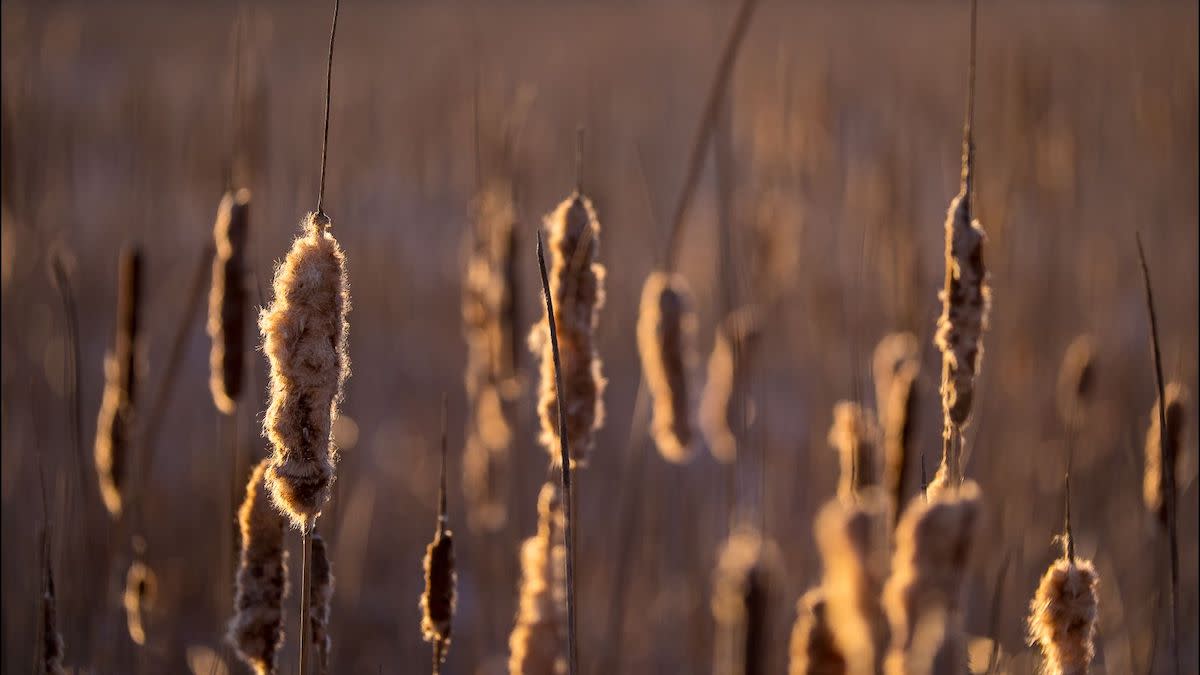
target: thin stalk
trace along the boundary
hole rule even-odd
[[[567,435],[564,401],[565,397],[552,296],[545,264],[540,230],[537,235],[537,256],[545,300],[555,374],[556,389],[558,397],[558,424],[565,527],[566,559],[566,598],[568,623],[567,640],[569,675],[577,675],[577,651],[574,570],[574,548],[571,481],[571,466]]]
[[[75,298],[69,275],[61,256],[56,252],[50,260],[55,283],[62,305],[63,318],[67,335],[67,343],[64,348],[64,370],[65,388],[71,437],[77,465],[80,490],[85,490],[88,483],[85,466],[88,460],[83,445],[81,430],[81,398],[78,385],[80,353],[78,319]]]
[[[327,68],[324,116],[324,127],[321,151],[320,180],[316,211],[318,215],[324,215],[323,206],[323,199],[325,186],[331,97],[332,69],[337,22],[340,0],[335,0],[332,24],[330,33]]]
[[[301,603],[300,610],[300,632],[301,636],[298,669],[298,675],[304,675],[307,671],[308,655],[311,638],[311,628],[309,624],[309,608],[311,588],[310,572],[309,568],[311,552],[311,536],[315,523],[310,521],[302,531]]]

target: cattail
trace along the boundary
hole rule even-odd
[[[562,382],[567,391],[565,417],[572,465],[585,465],[592,446],[594,431],[602,426],[604,417],[603,394],[606,382],[602,374],[602,364],[593,344],[593,335],[604,300],[605,267],[595,262],[600,226],[589,199],[577,192],[561,203],[545,220],[549,235],[549,249],[552,259],[549,275],[562,368]],[[560,460],[558,433],[558,398],[556,389],[553,358],[547,322],[543,320],[534,326],[529,339],[530,350],[541,355],[540,399],[538,408],[542,432],[539,438],[556,465]]]
[[[337,456],[331,441],[331,431],[343,394],[343,384],[350,370],[347,346],[349,295],[344,253],[333,236],[327,231],[331,221],[322,213],[308,213],[303,223],[304,234],[296,238],[284,263],[277,268],[274,281],[274,301],[258,318],[270,367],[270,401],[263,427],[275,450],[266,476],[275,504],[290,517],[295,527],[303,529],[317,517],[330,492]]]
[[[698,423],[714,458],[723,463],[733,463],[737,455],[737,439],[730,421],[739,413],[732,409],[735,393],[743,389],[749,377],[751,351],[758,342],[761,321],[758,309],[751,305],[732,312],[718,327],[712,351],[707,364],[707,376],[698,411]]]
[[[917,337],[909,332],[901,332],[887,335],[880,340],[873,353],[872,372],[876,394],[876,408],[878,416],[882,421],[888,419],[887,407],[890,400],[893,382],[903,368],[908,364],[919,360],[919,347]]]
[[[853,500],[855,494],[866,487],[879,484],[878,431],[874,416],[856,403],[841,400],[834,408],[834,421],[828,435],[828,441],[838,452],[841,467],[837,492],[840,499]]]
[[[1095,340],[1089,335],[1080,335],[1070,343],[1063,357],[1058,376],[1056,401],[1060,418],[1069,428],[1080,422],[1094,385]]]
[[[127,573],[125,590],[123,597],[123,604],[126,614],[128,632],[131,640],[138,645],[144,645],[146,640],[145,621],[145,616],[153,606],[156,597],[157,587],[157,579],[152,569],[140,560],[135,560],[131,565]]]
[[[1039,644],[1044,658],[1046,675],[1086,675],[1094,653],[1094,638],[1098,614],[1098,575],[1091,561],[1064,556],[1052,563],[1042,577],[1030,606],[1029,629],[1030,644]]]
[[[714,672],[718,675],[760,675],[766,672],[769,648],[768,631],[770,616],[770,600],[782,566],[780,552],[774,542],[763,538],[759,531],[740,525],[733,530],[720,552],[714,580],[712,610],[716,625]]]
[[[926,500],[919,497],[911,501],[897,527],[891,574],[883,589],[882,600],[891,627],[891,641],[884,668],[887,675],[922,675],[926,673],[962,673],[966,666],[965,646],[960,605],[964,581],[980,518],[981,498],[978,486],[973,481],[966,481],[956,488],[947,488]],[[921,637],[938,637],[934,645]]]
[[[1143,487],[1144,502],[1148,511],[1156,516],[1165,528],[1168,521],[1163,490],[1167,479],[1167,464],[1172,463],[1175,468],[1174,475],[1179,476],[1178,466],[1184,439],[1188,393],[1185,386],[1177,382],[1172,382],[1165,387],[1166,406],[1165,410],[1166,422],[1165,434],[1160,434],[1159,402],[1151,409],[1151,423],[1146,435],[1145,450],[1145,469]]]
[[[563,562],[565,558],[564,526],[558,485],[552,480],[543,485],[538,498],[538,532],[523,542],[520,549],[521,579],[516,623],[509,640],[510,653],[509,675],[561,675],[567,672],[566,647],[566,593]]]
[[[888,643],[889,626],[880,601],[880,593],[887,577],[889,562],[889,534],[892,519],[890,497],[878,488],[859,493],[857,500],[851,505],[840,499],[831,500],[819,513],[815,523],[815,532],[824,567],[823,589],[827,616],[838,650],[844,655],[846,672],[852,675],[871,675],[880,671]]]
[[[789,647],[789,662],[788,675],[843,675],[848,672],[846,661],[834,640],[833,632],[828,615],[827,604],[823,590],[818,587],[805,593],[797,603],[797,618],[792,630]]]
[[[334,585],[334,579],[326,545],[322,537],[314,532],[311,540],[310,601],[309,614],[312,643],[316,649],[317,675],[325,675],[328,671],[328,665],[332,644],[330,633],[330,618]]]
[[[224,414],[233,414],[241,391],[243,375],[243,360],[247,295],[243,277],[251,191],[241,188],[235,192],[226,192],[220,202],[214,227],[215,254],[213,263],[207,332],[212,341],[210,356],[210,388],[215,406]]]
[[[687,381],[687,372],[692,364],[696,322],[691,294],[682,275],[653,272],[648,276],[643,289],[637,325],[638,346],[643,371],[653,403],[652,435],[663,458],[673,463],[684,463],[690,460],[693,452]]]
[[[507,498],[511,477],[511,454],[507,445],[496,449],[482,439],[487,434],[469,433],[465,442],[463,454],[463,490],[467,505],[467,525],[474,531],[495,532],[502,528],[507,521],[508,515]]]
[[[57,626],[57,617],[56,598],[52,567],[48,555],[44,555],[43,566],[43,586],[41,602],[41,637],[42,641],[39,661],[43,675],[67,675],[63,664],[64,654],[64,642]],[[48,548],[44,546],[44,553],[48,553]]]
[[[228,626],[227,640],[257,675],[270,675],[276,672],[276,655],[283,641],[283,601],[287,594],[287,552],[283,550],[284,518],[264,495],[265,478],[271,459],[264,459],[253,470],[246,489],[246,496],[238,512],[241,540],[240,564],[236,578],[235,614]]]
[[[919,401],[917,389],[917,381],[919,374],[919,361],[911,360],[903,363],[891,377],[886,395],[886,403],[882,409],[882,418],[884,449],[884,485],[895,506],[905,503],[904,491],[908,476],[909,456],[915,440]]]
[[[114,349],[106,355],[104,363],[105,386],[98,418],[94,455],[102,498],[109,513],[115,518],[121,514],[128,468],[127,464],[134,440],[135,426],[135,387],[137,379],[137,354],[140,343],[139,338],[142,282],[142,259],[140,249],[135,246],[126,246],[120,253],[118,281],[117,326]]]

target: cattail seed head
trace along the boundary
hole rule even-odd
[[[146,633],[145,629],[146,615],[152,608],[157,594],[157,579],[152,569],[140,560],[135,560],[127,572],[123,603],[126,614],[128,632],[131,640],[138,645],[145,645]]]
[[[846,661],[835,641],[827,609],[827,603],[822,589],[818,587],[805,593],[797,603],[797,618],[792,630],[789,647],[789,662],[788,675],[844,675],[848,672]]]
[[[275,504],[302,530],[317,517],[330,492],[337,456],[331,440],[332,422],[337,416],[349,367],[347,348],[349,294],[344,252],[327,229],[330,221],[322,214],[309,213],[303,222],[304,234],[295,239],[284,263],[277,268],[274,281],[274,301],[258,318],[270,367],[270,402],[264,421],[264,432],[275,447],[267,477]]]
[[[1165,433],[1160,434],[1159,402],[1151,409],[1151,423],[1146,435],[1145,450],[1145,468],[1143,486],[1144,502],[1148,511],[1156,516],[1164,527],[1167,523],[1166,501],[1163,494],[1166,484],[1168,463],[1177,470],[1172,473],[1176,478],[1179,474],[1177,469],[1183,448],[1186,425],[1186,407],[1188,400],[1188,392],[1185,386],[1177,382],[1171,382],[1164,389],[1166,404],[1165,410],[1166,420]]]
[[[663,458],[675,463],[684,463],[690,460],[693,453],[688,384],[688,373],[694,359],[694,340],[696,323],[691,293],[682,275],[657,272],[649,274],[643,289],[637,327],[638,346],[643,371],[653,403],[652,435]]]
[[[1088,335],[1080,335],[1070,343],[1064,355],[1058,376],[1056,401],[1060,418],[1066,425],[1071,426],[1078,423],[1085,412],[1085,408],[1093,389],[1095,376],[1095,355],[1096,349],[1094,339]]]
[[[500,181],[491,181],[480,190],[471,204],[472,222],[466,243],[467,260],[463,280],[462,306],[464,334],[468,345],[467,386],[470,393],[473,381],[506,382],[515,375],[518,353],[516,327],[516,267],[513,255],[517,236],[517,218],[512,184]]]
[[[334,579],[330,560],[326,544],[319,534],[313,533],[311,538],[310,599],[309,615],[312,643],[316,650],[317,675],[326,675],[332,646],[330,631],[330,619],[334,586]]]
[[[730,420],[736,418],[738,411],[732,409],[735,395],[739,390],[743,391],[750,374],[750,356],[760,336],[761,319],[757,307],[747,306],[733,312],[718,326],[712,351],[708,360],[706,380],[698,411],[698,423],[714,458],[723,463],[731,463],[736,460],[738,440]]]
[[[552,259],[549,281],[553,301],[562,372],[563,386],[567,389],[565,417],[572,465],[585,465],[593,444],[594,431],[602,426],[604,417],[603,394],[606,382],[602,374],[602,363],[595,349],[593,339],[604,297],[605,268],[595,261],[598,249],[600,225],[590,202],[583,194],[575,193],[560,204],[545,220],[549,236],[548,248]],[[542,430],[540,439],[556,465],[560,460],[560,446],[558,436],[558,405],[553,358],[547,322],[543,320],[532,329],[529,340],[530,349],[541,356],[539,414]]]
[[[920,366],[917,360],[903,362],[890,379],[882,414],[884,453],[884,485],[894,505],[904,504],[904,492],[908,471],[910,451],[915,442],[919,401],[917,386]]]
[[[1065,557],[1053,562],[1042,577],[1030,606],[1029,629],[1030,644],[1039,644],[1044,658],[1046,675],[1086,675],[1094,654],[1094,639],[1098,615],[1098,591],[1099,577],[1091,561],[1080,559],[1071,560]]]
[[[745,526],[736,526],[724,544],[719,555],[714,580],[712,610],[716,625],[714,671],[717,675],[760,675],[766,672],[769,646],[767,642],[772,600],[782,570],[781,553],[773,541],[766,539],[755,529]]]
[[[235,614],[228,626],[227,640],[257,675],[272,675],[276,668],[276,655],[283,641],[283,601],[287,594],[287,552],[283,550],[284,517],[273,506],[264,491],[267,487],[264,480],[271,459],[264,459],[254,469],[247,485],[245,498],[238,512],[241,541],[240,563],[236,579]]]
[[[877,345],[873,353],[872,372],[876,394],[876,409],[881,420],[888,418],[888,406],[891,396],[892,383],[902,369],[908,364],[919,360],[919,345],[916,336],[909,332],[887,334]]]
[[[241,391],[244,366],[244,346],[247,294],[243,276],[248,230],[250,190],[240,189],[235,192],[226,192],[219,205],[213,233],[215,243],[207,331],[212,341],[210,356],[210,389],[216,408],[226,414],[233,414]]]
[[[834,407],[834,421],[828,435],[828,441],[838,452],[841,468],[838,486],[838,497],[844,500],[852,500],[857,492],[869,486],[878,484],[880,479],[878,447],[878,429],[873,415],[854,402],[840,401]]]
[[[139,247],[127,245],[120,253],[118,280],[117,325],[114,348],[104,359],[105,385],[98,417],[94,454],[101,495],[108,511],[114,518],[121,515],[128,471],[127,463],[133,450],[135,427],[135,388],[137,381],[137,357],[140,344],[140,322],[142,287],[142,257]]]
[[[463,487],[467,505],[467,525],[474,531],[496,532],[507,522],[508,510],[507,503],[511,472],[511,456],[507,445],[500,449],[493,449],[480,437],[484,434],[468,434],[463,453]]]
[[[440,520],[433,541],[428,545],[423,563],[424,569],[425,589],[419,602],[422,614],[421,627],[424,639],[434,645],[439,663],[444,659],[451,640],[452,621],[456,604],[456,574],[452,532],[444,527],[444,522]]]
[[[564,517],[557,483],[550,481],[543,485],[538,500],[538,532],[523,542],[520,549],[521,579],[516,623],[509,641],[509,675],[563,675],[567,672],[566,651],[566,595],[564,566],[565,552]]]

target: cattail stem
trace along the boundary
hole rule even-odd
[[[301,597],[300,614],[299,622],[301,637],[299,656],[298,675],[304,675],[307,671],[308,655],[311,638],[311,629],[309,625],[309,608],[311,589],[310,570],[311,540],[315,522],[311,518],[302,531]]]
[[[556,388],[560,400],[557,406],[561,462],[561,479],[563,491],[564,526],[566,553],[566,572],[565,585],[568,627],[567,635],[568,675],[577,675],[577,658],[574,571],[574,548],[571,479],[571,462],[568,444],[565,411],[565,391],[562,380],[562,374],[553,301],[545,263],[540,230],[537,235],[537,256],[546,306],[550,342],[554,365]]]
[[[337,21],[340,0],[335,0],[332,24],[330,34],[328,55],[324,115],[324,125],[321,154],[319,190],[317,200],[316,211],[317,215],[324,215],[323,206],[323,198],[325,185],[331,96],[332,70]]]
[[[1179,569],[1176,512],[1175,503],[1176,497],[1175,460],[1164,456],[1162,460],[1162,492],[1163,506],[1167,515],[1167,531],[1170,562],[1169,596],[1170,617],[1169,628],[1170,642],[1175,674],[1180,674],[1177,632],[1178,620],[1178,605],[1177,596]],[[1156,409],[1159,419],[1160,448],[1166,448],[1167,438],[1166,405],[1165,388],[1156,316],[1148,267],[1139,233],[1134,233],[1143,277],[1151,336],[1153,360],[1159,404]]]

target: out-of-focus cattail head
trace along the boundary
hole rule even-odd
[[[1030,643],[1040,645],[1044,659],[1046,675],[1086,675],[1094,653],[1094,638],[1097,624],[1099,599],[1098,592],[1099,577],[1091,561],[1064,557],[1053,562],[1042,577],[1030,606],[1029,629]]]
[[[590,201],[578,191],[562,202],[544,221],[549,235],[548,247],[552,260],[549,279],[555,314],[556,327],[567,405],[564,411],[572,464],[584,466],[593,445],[594,431],[602,427],[604,415],[603,397],[606,381],[602,374],[602,363],[595,349],[593,338],[604,299],[605,268],[595,261],[599,245],[600,226]],[[552,353],[547,322],[543,320],[533,327],[529,340],[530,349],[541,357],[539,411],[542,432],[540,439],[556,465],[560,460],[560,446],[558,436],[558,400]]]
[[[751,527],[740,525],[734,528],[720,551],[714,578],[712,609],[716,625],[714,671],[717,675],[760,675],[766,672],[769,648],[767,641],[774,596],[781,577],[782,557],[776,544]]]
[[[265,458],[254,468],[246,488],[246,496],[238,512],[241,541],[240,563],[236,579],[235,614],[228,626],[227,640],[237,651],[241,659],[259,675],[272,675],[276,668],[276,655],[283,641],[283,601],[287,594],[287,553],[283,548],[284,518],[267,497],[265,479],[270,460]]]
[[[157,578],[152,569],[141,560],[135,560],[131,565],[126,576],[126,583],[123,599],[123,604],[126,614],[128,632],[131,640],[138,645],[144,645],[146,641],[146,615],[152,610],[157,594]]]
[[[534,535],[523,542],[520,549],[521,579],[516,623],[509,641],[510,652],[509,675],[563,675],[567,672],[566,649],[566,593],[563,566],[565,551],[564,523],[558,486],[553,480],[543,485],[538,498],[538,529]]]
[[[139,246],[126,245],[122,250],[119,258],[116,336],[113,350],[104,359],[105,385],[98,417],[94,454],[101,495],[108,511],[115,518],[121,514],[123,507],[123,496],[135,432],[135,388],[137,381],[142,285],[142,258]]]
[[[847,674],[855,675],[870,675],[880,671],[888,644],[890,628],[879,598],[889,570],[889,537],[892,520],[892,508],[889,496],[878,487],[860,493],[852,505],[840,499],[831,500],[819,513],[815,523],[815,532],[824,567],[823,589],[827,615],[838,649],[845,656]]]
[[[653,402],[652,435],[663,458],[674,463],[686,463],[693,456],[692,431],[688,382],[689,371],[693,367],[696,324],[692,296],[685,279],[681,275],[655,271],[648,276],[643,288],[637,326],[637,336],[642,368]]]
[[[960,486],[948,488],[930,496],[928,501],[919,497],[912,500],[900,520],[896,530],[891,575],[883,588],[882,601],[891,627],[891,641],[883,670],[890,675],[928,672],[931,664],[934,672],[961,672],[965,667],[965,637],[962,633],[961,600],[963,585],[981,515],[981,495],[978,487],[973,481],[964,481]],[[932,647],[920,638],[931,635],[940,636]],[[937,652],[929,656],[930,648]]]
[[[797,603],[797,616],[790,638],[788,675],[844,675],[848,672],[846,661],[836,643],[828,614],[824,591],[818,587],[805,593]]]
[[[736,420],[741,412],[733,409],[736,394],[746,395],[745,385],[749,378],[752,352],[760,337],[761,316],[757,306],[746,306],[734,311],[719,324],[707,366],[707,376],[698,411],[698,423],[714,458],[723,463],[731,463],[736,459],[738,440],[734,429],[741,426],[730,421]]]
[[[464,274],[462,303],[464,331],[468,346],[468,392],[472,386],[470,380],[506,383],[515,376],[519,349],[515,323],[516,313],[516,268],[513,254],[516,241],[517,219],[512,182],[495,180],[485,183],[471,203],[472,223],[466,245],[466,265]]]
[[[1056,401],[1060,419],[1069,426],[1077,425],[1084,414],[1094,386],[1095,374],[1095,358],[1096,350],[1095,341],[1090,335],[1080,335],[1070,343],[1063,357],[1058,376]]]
[[[834,406],[834,420],[828,435],[828,441],[838,452],[840,463],[840,475],[838,485],[838,497],[844,500],[853,500],[855,494],[868,486],[877,485],[880,479],[880,460],[878,450],[878,428],[873,415],[854,402],[842,401]]]
[[[310,602],[309,613],[311,636],[316,653],[317,675],[325,675],[328,671],[329,656],[331,652],[332,644],[330,625],[334,579],[327,546],[320,534],[314,533],[311,538],[310,587]]]
[[[916,336],[909,332],[890,333],[881,339],[873,352],[872,372],[876,394],[876,409],[880,420],[888,419],[888,404],[890,400],[893,381],[908,364],[919,361],[919,345]]]
[[[57,608],[55,588],[51,563],[48,554],[48,548],[43,547],[42,597],[40,606],[41,634],[42,642],[40,646],[39,662],[43,675],[67,675],[63,664],[64,654],[64,642],[57,625]]]
[[[244,348],[247,295],[244,279],[244,272],[251,193],[247,188],[225,193],[219,205],[213,232],[215,247],[209,303],[207,330],[212,342],[210,354],[210,388],[215,406],[224,414],[233,414],[241,391],[244,367]]]
[[[511,478],[511,455],[507,444],[499,448],[492,447],[483,439],[484,433],[472,433],[467,435],[463,453],[463,489],[467,507],[467,524],[472,531],[495,532],[502,528],[507,521],[508,513],[508,497]]]
[[[439,663],[444,659],[451,640],[452,623],[456,602],[456,574],[452,532],[444,527],[444,523],[440,521],[433,540],[427,547],[424,564],[425,589],[419,602],[422,614],[421,628],[425,641],[432,643]]]
[[[902,363],[890,379],[882,414],[884,453],[884,486],[887,490],[897,515],[900,504],[905,503],[905,485],[907,481],[911,451],[915,442],[919,406],[918,381],[920,366],[916,359]]]
[[[284,263],[276,268],[273,303],[258,318],[270,367],[270,402],[264,421],[264,433],[275,447],[267,477],[275,504],[290,517],[296,528],[304,529],[318,516],[330,492],[337,456],[331,438],[332,422],[336,419],[350,365],[347,350],[349,295],[345,254],[328,230],[329,220],[324,214],[309,213],[303,223],[304,233],[295,239]]]
[[[1188,389],[1178,382],[1170,382],[1164,390],[1166,403],[1165,411],[1166,419],[1165,433],[1160,434],[1159,401],[1151,409],[1151,422],[1145,440],[1145,468],[1143,486],[1144,502],[1148,511],[1156,516],[1165,528],[1168,520],[1163,492],[1168,461],[1177,469],[1173,472],[1178,486],[1178,468],[1185,438]]]

